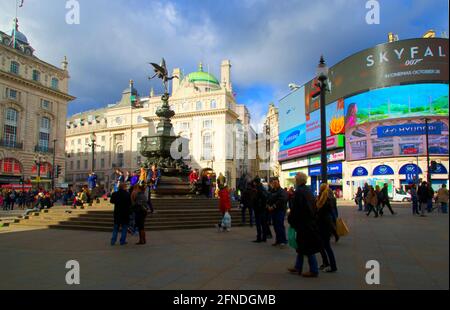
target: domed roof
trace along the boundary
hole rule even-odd
[[[212,75],[208,73],[203,71],[203,67],[201,63],[200,62],[199,69],[197,72],[193,72],[187,75],[186,78],[189,82],[195,83],[197,82],[204,83],[208,83],[220,86],[220,84],[218,80]]]
[[[28,45],[29,44],[26,36],[18,30],[18,20],[16,19],[14,19],[14,23],[12,32],[11,33],[11,37],[15,37],[13,36],[15,35],[16,40]],[[15,28],[15,32],[14,30]]]

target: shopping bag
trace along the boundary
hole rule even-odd
[[[230,212],[226,212],[223,217],[222,222],[222,228],[231,228],[231,217],[229,213]]]
[[[297,233],[295,229],[289,226],[288,231],[288,245],[294,249],[297,249],[297,240],[296,242]]]
[[[349,232],[348,226],[346,224],[343,220],[342,218],[338,218],[336,222],[336,231],[339,237],[340,236],[344,236],[348,234]]]

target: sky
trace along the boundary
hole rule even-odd
[[[220,64],[222,59],[229,59],[232,64],[232,82],[237,101],[248,106],[254,127],[258,127],[267,112],[269,103],[274,102],[277,106],[279,100],[289,93],[288,83],[304,84],[314,76],[321,53],[329,66],[359,51],[387,41],[387,32],[394,32],[402,39],[419,37],[429,29],[435,29],[440,36],[442,32],[448,33],[448,0],[380,0],[380,23],[373,25],[366,24],[366,0],[144,0],[78,0],[80,7],[80,25],[70,25],[66,23],[66,0],[24,0],[24,6],[18,10],[19,30],[24,33],[35,50],[35,55],[46,62],[59,66],[64,56],[68,56],[70,77],[69,92],[78,98],[69,104],[68,115],[88,110],[102,107],[120,100],[122,90],[128,86],[129,80],[133,79],[141,96],[147,95],[152,86],[158,90],[159,83],[146,79],[151,73],[147,62],[158,62],[164,56],[170,71],[175,67],[181,68],[185,74],[196,71],[200,60],[211,73],[220,79]],[[0,0],[0,30],[10,33],[15,12],[16,0]]]

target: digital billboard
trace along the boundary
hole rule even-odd
[[[329,91],[326,97],[327,103],[359,93],[373,89],[408,83],[427,82],[448,82],[449,72],[448,62],[449,48],[448,39],[438,38],[419,38],[381,44],[357,53],[343,60],[330,68],[329,73],[328,85]],[[319,109],[319,101],[311,97],[317,90],[316,81],[312,80],[305,84],[305,93],[306,113]]]
[[[388,87],[374,90],[350,97],[344,100],[346,120],[345,118],[346,130],[355,126],[367,122],[399,118],[431,115],[435,116],[437,115],[448,116],[449,110],[448,96],[449,92],[449,84],[416,84]]]

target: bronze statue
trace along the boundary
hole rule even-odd
[[[168,92],[168,81],[172,80],[174,78],[178,78],[180,77],[176,76],[169,77],[168,71],[166,65],[164,58],[163,57],[160,65],[153,63],[148,63],[153,67],[155,74],[151,77],[149,77],[149,81],[150,80],[156,77],[160,79],[162,79],[166,95]]]

